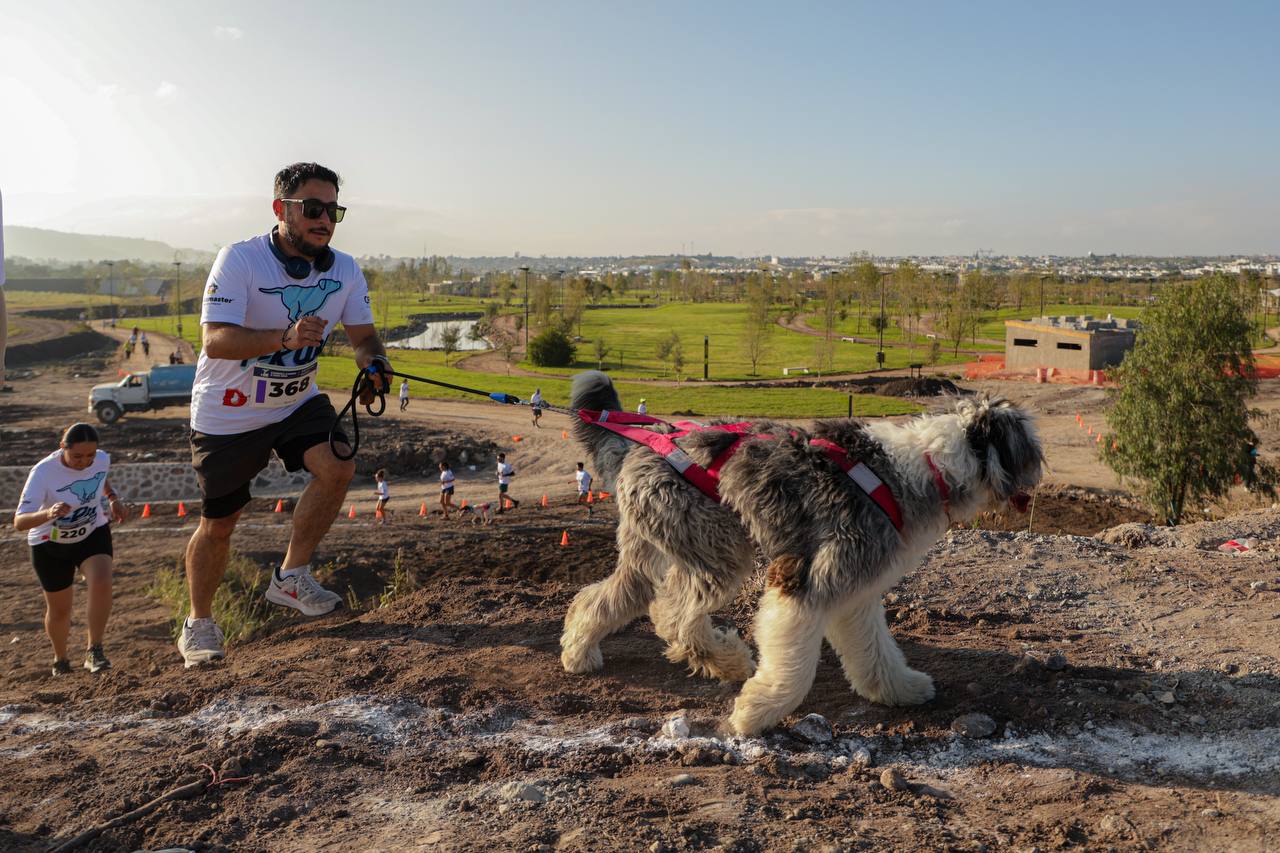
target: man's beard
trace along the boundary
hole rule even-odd
[[[316,246],[306,242],[305,238],[297,237],[293,235],[292,230],[286,223],[284,228],[280,229],[280,235],[292,248],[300,254],[308,258],[313,259],[321,255],[326,247],[323,245]]]

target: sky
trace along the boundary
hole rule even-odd
[[[0,0],[0,180],[6,224],[151,238],[206,251],[268,230],[272,175],[286,163],[313,159],[341,173],[347,214],[333,245],[356,254],[620,255],[686,252],[742,255],[970,254],[979,249],[1018,254],[1280,254],[1280,59],[1280,3],[1182,2],[974,3],[535,2],[193,3],[115,2]]]

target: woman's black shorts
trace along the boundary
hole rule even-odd
[[[450,486],[442,488],[442,494],[450,495],[454,494],[455,488],[454,486]]]
[[[67,545],[50,542],[46,542],[31,547],[32,564],[45,592],[58,592],[71,586],[76,571],[82,563],[94,556],[101,555],[114,556],[110,524],[99,527],[81,542]]]

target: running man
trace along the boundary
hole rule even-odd
[[[445,521],[449,519],[449,511],[453,506],[452,501],[455,489],[455,476],[446,461],[440,461],[439,466],[440,473],[439,477],[441,490],[440,495],[440,503]]]
[[[583,462],[578,462],[575,474],[575,478],[578,490],[578,497],[577,502],[580,504],[586,504],[588,518],[593,514],[593,508],[590,500],[592,477],[589,472],[585,470]]]
[[[354,473],[354,462],[338,460],[329,444],[335,409],[316,386],[317,358],[337,322],[343,325],[357,364],[369,376],[360,393],[361,403],[372,403],[376,391],[385,391],[389,364],[375,331],[366,281],[354,259],[328,245],[346,209],[337,204],[340,179],[336,172],[314,163],[295,163],[276,174],[272,207],[277,223],[270,232],[223,248],[214,262],[202,300],[203,349],[199,356],[191,403],[192,457],[203,498],[200,522],[186,549],[186,566],[191,608],[177,645],[188,667],[224,657],[223,635],[212,619],[212,601],[225,572],[231,536],[242,510],[250,499],[250,484],[275,452],[289,472],[305,469],[313,476],[294,508],[289,546],[266,591],[268,601],[314,616],[329,613],[342,598],[321,586],[311,575],[310,562],[316,548],[332,524]],[[350,453],[347,437],[336,430],[333,439],[340,453]]]
[[[407,379],[403,379],[399,389],[399,403],[400,411],[402,412],[406,411],[409,405],[409,383]]]
[[[507,495],[511,477],[515,476],[515,468],[506,462],[506,453],[499,453],[497,459],[497,473],[499,488],[499,494],[496,512],[500,513],[504,512],[504,501],[509,499],[513,509],[518,507],[521,502]]]
[[[145,357],[149,358],[150,348],[150,343],[147,335],[145,331],[141,331],[139,338],[139,341]]]
[[[88,583],[88,645],[84,667],[94,674],[111,666],[103,651],[103,640],[112,605],[113,550],[110,525],[127,521],[128,510],[107,481],[111,458],[98,448],[99,436],[94,426],[78,422],[65,431],[58,449],[35,465],[28,475],[13,522],[17,531],[26,531],[33,566],[46,600],[45,628],[54,650],[53,676],[71,673],[67,647],[70,630],[73,600],[73,581],[79,569]]]
[[[530,403],[532,411],[533,424],[536,428],[540,428],[540,420],[545,402],[541,394],[540,388],[537,388],[530,399]]]

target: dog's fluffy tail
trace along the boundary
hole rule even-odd
[[[596,480],[600,487],[611,491],[615,489],[616,479],[626,454],[631,450],[632,443],[618,435],[602,428],[577,420],[573,428],[575,437],[588,451],[594,463]],[[610,378],[600,371],[588,371],[576,375],[573,380],[571,394],[571,408],[576,409],[621,411],[621,403]]]

